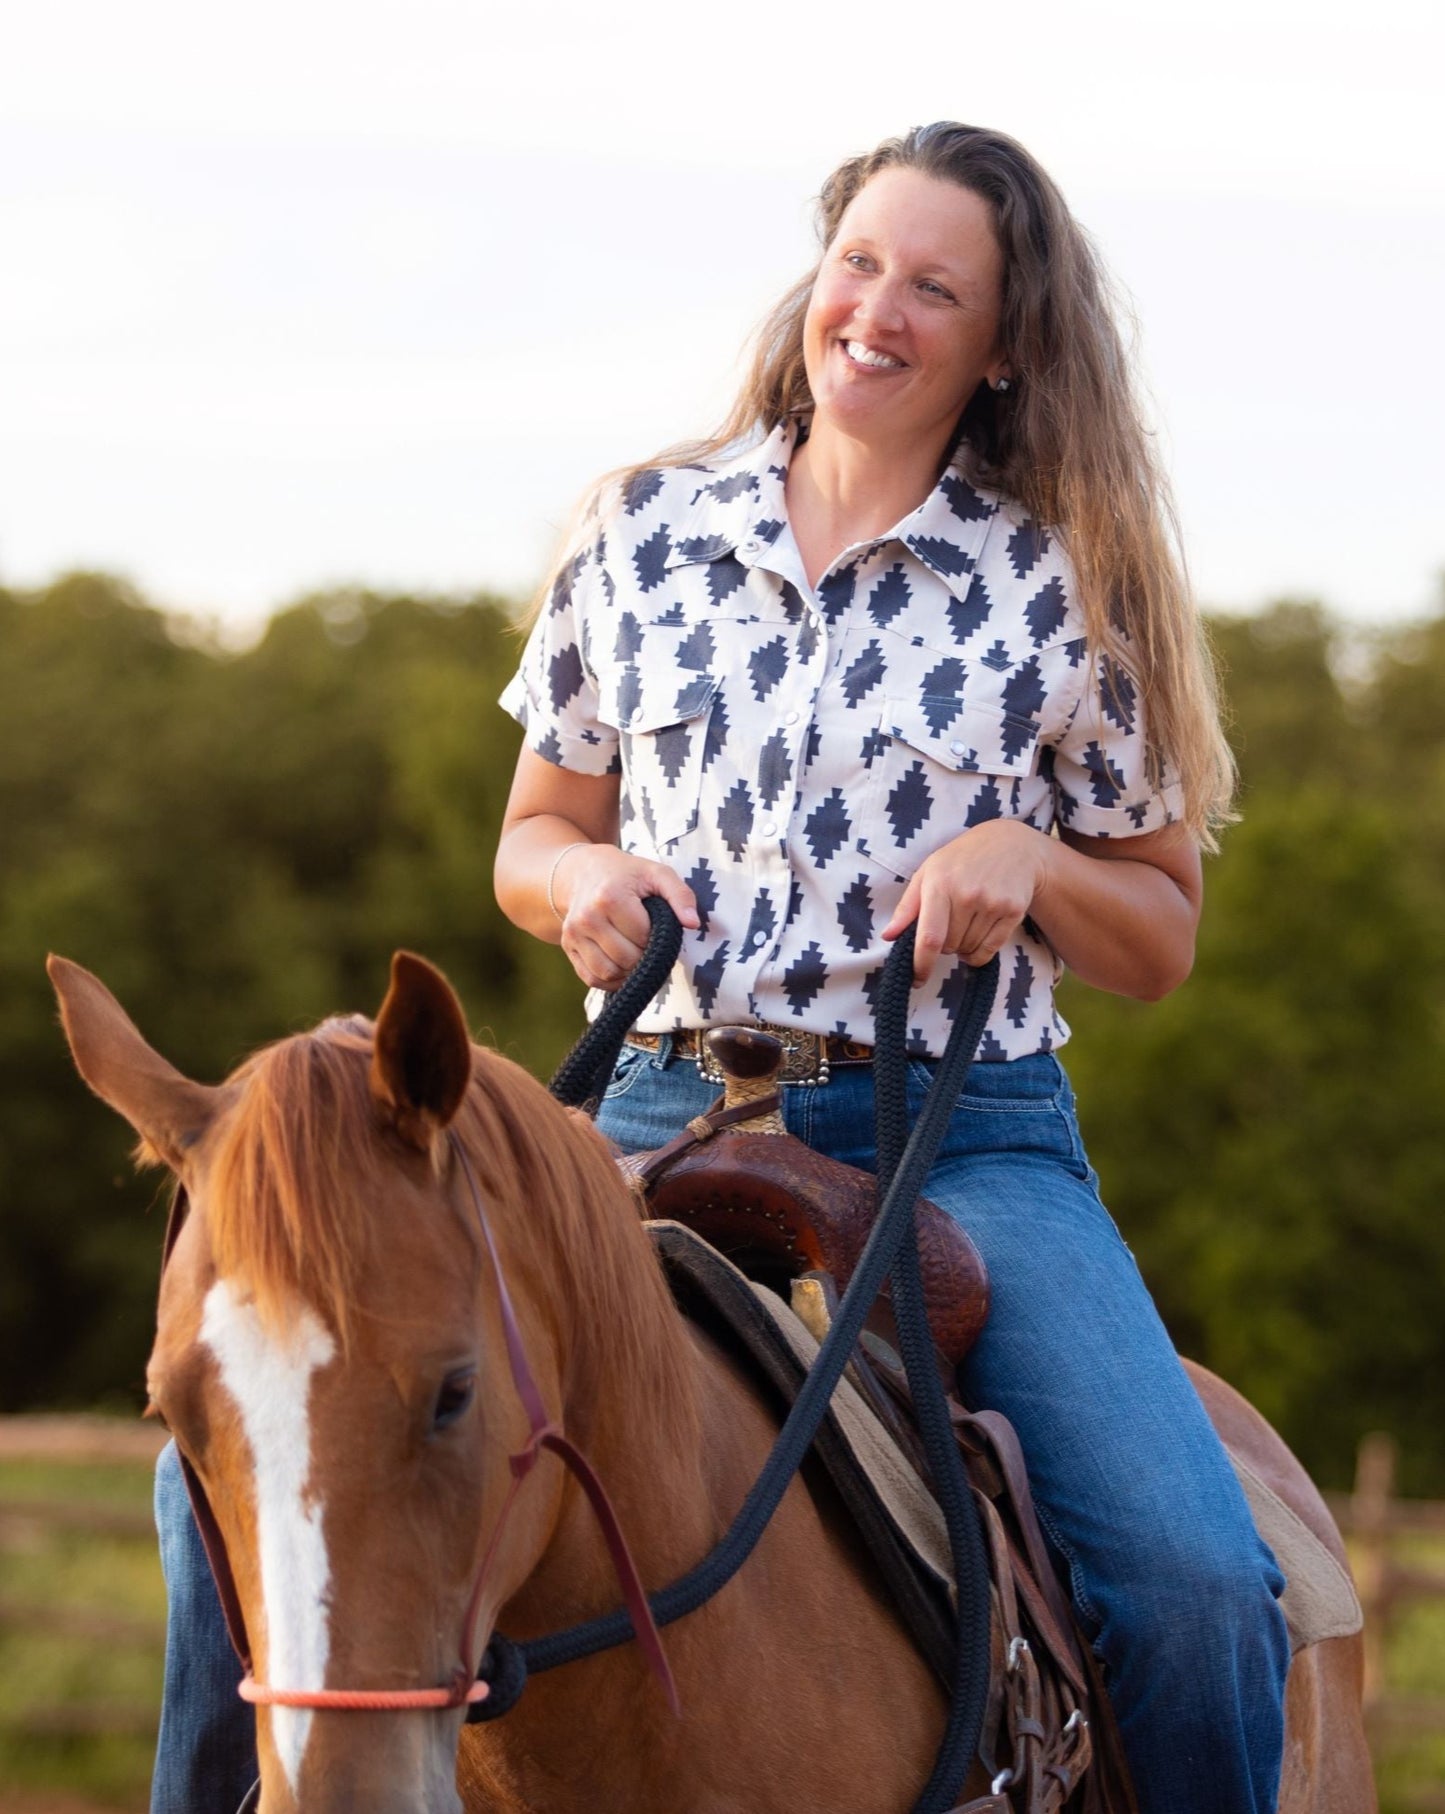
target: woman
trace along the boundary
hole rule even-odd
[[[1074,1121],[1052,988],[1065,964],[1092,985],[1153,1000],[1189,974],[1201,898],[1200,852],[1227,811],[1231,776],[1198,627],[1172,548],[1165,486],[1151,463],[1095,256],[1050,181],[1021,147],[1000,135],[945,122],[841,165],[822,191],[820,264],[765,323],[751,377],[720,434],[604,485],[578,550],[561,566],[504,703],[527,727],[495,865],[498,900],[515,923],[560,946],[590,988],[615,989],[646,945],[646,896],[663,895],[686,928],[682,958],[618,1062],[598,1123],[624,1149],[658,1146],[716,1095],[697,1065],[699,1030],[717,1022],[769,1023],[791,1046],[784,1113],[790,1130],[841,1160],[871,1167],[871,998],[891,939],[917,925],[911,1085],[916,1109],[946,1039],[965,968],[1002,956],[999,1002],[925,1193],[968,1226],[994,1284],[991,1320],[964,1373],[968,1397],[1008,1414],[1023,1441],[1041,1518],[1106,1673],[1144,1814],[1264,1814],[1277,1800],[1287,1651],[1278,1572],[1095,1184]]]

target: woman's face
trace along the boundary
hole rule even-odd
[[[995,382],[1010,369],[999,344],[1003,263],[987,203],[973,191],[908,168],[889,168],[873,177],[847,207],[816,278],[804,323],[804,362],[816,410],[814,427],[825,424],[857,440],[883,448],[937,441],[940,456],[968,400],[981,381]]]

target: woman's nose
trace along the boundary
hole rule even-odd
[[[855,313],[855,323],[860,327],[873,327],[888,332],[896,331],[902,327],[904,320],[902,287],[884,278],[868,287],[859,301]]]

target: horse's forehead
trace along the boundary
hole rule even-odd
[[[220,1386],[236,1401],[248,1429],[274,1427],[278,1415],[290,1425],[295,1407],[306,1407],[312,1375],[336,1357],[336,1341],[312,1307],[297,1299],[280,1318],[263,1318],[250,1294],[233,1278],[217,1278],[209,1287],[201,1304],[197,1340],[215,1359]]]

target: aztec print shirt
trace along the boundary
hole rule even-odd
[[[726,466],[644,471],[603,515],[593,541],[561,572],[501,703],[524,725],[527,746],[561,768],[621,777],[621,847],[674,868],[694,890],[701,918],[667,984],[636,1023],[642,1032],[761,1020],[873,1041],[873,995],[889,948],[879,937],[911,873],[931,853],[970,827],[999,816],[1122,838],[1160,828],[1181,814],[1177,788],[1155,791],[1147,778],[1141,704],[1129,673],[1106,657],[1089,662],[1069,565],[1056,538],[1004,499],[977,491],[953,466],[922,505],[883,536],[845,550],[811,589],[786,519],[783,481],[798,429],[790,423]],[[997,1061],[1054,1049],[1069,1036],[1052,998],[1062,965],[1028,920],[1001,953],[1000,990],[979,1056]],[[943,958],[914,998],[909,1043],[916,1054],[941,1055],[966,972],[960,960]]]

